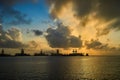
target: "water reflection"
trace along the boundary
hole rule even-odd
[[[80,79],[85,80],[97,80],[95,79],[100,80],[107,79],[109,80],[113,78],[113,76],[116,78],[120,78],[116,75],[118,75],[118,71],[117,74],[113,74],[116,73],[115,66],[115,65],[113,65],[117,59],[116,58],[112,60],[116,60],[112,62],[111,59],[110,59],[106,57],[100,58],[102,57],[64,57],[61,59],[60,57],[56,58],[57,57],[53,58],[52,59],[49,63],[49,76],[48,74],[49,78],[50,78],[58,80],[58,79],[61,80],[75,80],[73,79],[82,80]],[[116,65],[119,65],[118,62]],[[120,71],[120,68],[119,69]],[[112,70],[114,71],[111,71]]]
[[[52,56],[54,57],[14,57],[0,58],[0,64],[3,64],[1,65],[0,66],[0,80],[120,80],[120,61],[120,57],[91,57],[93,56],[87,57],[58,57]]]

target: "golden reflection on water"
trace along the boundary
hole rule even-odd
[[[87,57],[87,56],[82,57],[78,56],[73,56],[75,57],[26,57],[4,58],[0,58],[0,64],[3,64],[1,65],[0,66],[0,80],[16,80],[20,79],[29,80],[65,80],[120,80],[120,61],[120,57],[95,57],[91,56]]]

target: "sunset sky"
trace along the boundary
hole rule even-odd
[[[49,50],[60,49],[62,53],[70,53],[72,49],[77,49],[79,53],[80,52],[87,52],[91,54],[92,55],[116,55],[120,55],[120,0],[0,0],[0,51],[3,47],[7,53],[15,54],[13,53],[18,52],[21,48],[25,48],[26,52],[32,54],[41,50],[41,49],[45,50]]]

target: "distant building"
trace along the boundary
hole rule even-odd
[[[78,53],[76,49],[75,51],[73,48],[72,54],[71,52],[68,56],[84,56],[84,53]]]
[[[74,49],[72,52],[74,53]]]
[[[1,54],[4,54],[4,49],[2,49],[1,52]]]
[[[42,50],[41,49],[40,54],[44,54]]]
[[[24,49],[21,49],[21,54],[24,54]]]
[[[73,49],[72,53],[73,51],[73,55],[74,54],[78,53],[76,52],[78,51]]]
[[[12,56],[9,54],[5,54],[4,51],[5,53],[4,49],[2,49],[0,55],[2,57]]]
[[[59,54],[59,49],[57,49],[56,52],[56,54]]]
[[[44,53],[42,49],[40,52],[41,53],[35,53],[34,56],[47,56],[49,55],[45,54],[45,51]]]
[[[75,55],[77,52],[77,50],[75,50]]]
[[[86,52],[86,56],[89,56],[88,52],[87,54]]]
[[[51,53],[51,56],[61,56],[64,55],[60,53],[59,49],[57,49],[55,53]]]
[[[21,53],[16,53],[15,56],[30,56],[30,55],[25,53],[23,48],[22,50],[21,48]]]

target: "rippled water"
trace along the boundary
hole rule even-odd
[[[77,56],[73,57],[59,57],[52,56],[44,57],[40,56],[42,57],[0,57],[0,80],[120,80],[120,56],[97,56],[81,57]]]

